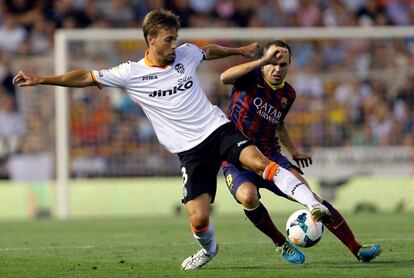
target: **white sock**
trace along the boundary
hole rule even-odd
[[[308,187],[289,171],[279,166],[279,167],[274,176],[273,181],[278,188],[284,193],[290,197],[294,199],[300,203],[306,206],[312,211],[312,205],[321,204],[315,197],[312,191]],[[264,178],[267,172],[265,169]]]
[[[215,239],[215,231],[214,226],[210,221],[208,229],[205,231],[200,233],[196,232],[193,231],[193,235],[195,239],[196,239],[203,250],[206,254],[210,256],[214,254],[216,252],[217,244],[216,240]]]

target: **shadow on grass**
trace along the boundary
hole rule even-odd
[[[230,265],[226,266],[210,267],[207,269],[212,270],[225,270],[229,269],[234,270],[240,269],[238,270],[260,270],[258,269],[265,270],[271,270],[277,268],[274,266],[270,266],[272,265],[266,266],[241,266],[233,265]]]
[[[284,269],[284,270],[297,268],[302,270],[312,268],[316,268],[327,269],[331,268],[344,269],[356,269],[379,268],[386,266],[395,265],[395,267],[401,267],[405,268],[408,266],[414,266],[414,260],[411,259],[407,260],[388,260],[374,261],[367,263],[357,262],[359,261],[351,262],[318,262],[306,263],[302,265],[298,265],[283,263],[276,265],[259,265],[246,265],[242,266],[238,265],[216,266],[212,266],[207,269],[211,270],[224,270],[228,269],[251,270],[263,270]]]
[[[364,263],[356,261],[351,263],[347,262],[331,262],[333,261],[327,262],[315,262],[308,265],[311,265],[317,267],[330,268],[328,267],[337,268],[373,268],[373,267],[377,268],[385,265],[389,266],[390,265],[395,265],[396,267],[400,266],[404,267],[409,266],[414,266],[414,259],[402,259],[400,260],[380,260],[372,261],[368,263]]]

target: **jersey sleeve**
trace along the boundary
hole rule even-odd
[[[194,61],[196,61],[199,63],[200,63],[205,59],[206,55],[204,51],[195,45],[194,44],[186,43],[184,46],[189,55],[191,55]]]
[[[251,87],[253,83],[255,87],[258,79],[258,70],[253,70],[251,71],[243,76],[242,76],[236,80],[233,86],[235,89],[240,90],[246,90],[250,85]]]
[[[111,87],[126,88],[128,85],[130,79],[131,65],[130,61],[119,65],[110,69],[98,70],[92,70],[91,73],[92,77],[99,88],[107,87]]]
[[[296,92],[294,88],[289,84],[288,84],[290,89],[289,92],[290,99],[291,99],[289,107],[287,109],[287,113],[291,108],[292,106],[295,101],[296,97]]]

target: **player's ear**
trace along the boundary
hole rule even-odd
[[[148,46],[149,46],[153,44],[156,37],[156,35],[150,34],[148,34],[147,37]]]

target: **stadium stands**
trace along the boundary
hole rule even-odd
[[[395,25],[412,25],[414,21],[414,4],[407,4],[403,1],[342,0],[281,0],[277,1],[223,0],[196,1],[192,0],[159,1],[118,0],[104,1],[70,0],[50,1],[26,1],[0,0],[0,116],[7,112],[7,98],[15,101],[16,111],[23,119],[17,145],[10,149],[6,143],[7,134],[0,127],[0,176],[7,179],[9,175],[4,165],[10,156],[16,153],[54,152],[54,106],[52,88],[38,87],[15,91],[10,78],[18,69],[45,74],[53,74],[53,33],[56,28],[119,28],[138,27],[147,11],[156,8],[170,8],[181,16],[183,27],[287,27],[330,26]],[[293,139],[301,147],[370,146],[414,145],[414,83],[413,78],[414,50],[413,37],[402,40],[371,40],[365,39],[301,42],[291,42],[294,57],[289,81],[296,86],[298,97],[288,120]],[[89,88],[80,90],[74,90],[70,100],[71,106],[70,122],[72,175],[79,177],[105,176],[172,175],[178,174],[176,158],[162,149],[159,145],[141,110],[133,106],[123,93],[106,89],[100,94],[93,94],[97,89]],[[141,58],[146,46],[141,42],[127,42],[115,44],[85,46],[71,45],[71,67],[90,69],[109,67],[134,57]],[[211,99],[225,110],[230,88],[220,84],[218,73],[228,67],[228,61],[217,61],[212,66],[200,68],[203,86]],[[229,44],[238,43],[220,41]]]

